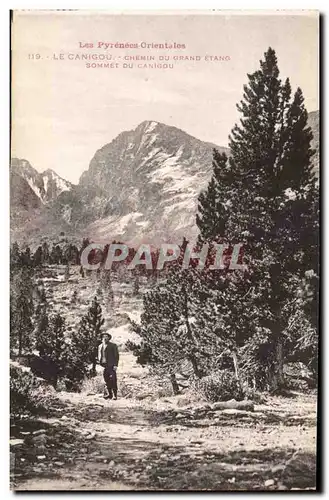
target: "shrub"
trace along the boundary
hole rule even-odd
[[[239,383],[234,374],[228,370],[221,370],[204,377],[196,382],[196,389],[200,394],[201,396],[205,397],[207,401],[213,402],[220,401],[226,401],[234,399],[238,401],[244,399],[244,394]]]
[[[10,367],[10,413],[15,417],[19,416],[24,413],[28,412],[30,410],[31,402],[31,395],[33,386],[34,378],[29,372],[25,372],[15,367]]]
[[[85,380],[88,364],[84,363],[80,356],[81,354],[70,349],[68,359],[69,361],[65,367],[63,375],[62,382],[64,384],[66,391],[71,392],[81,392],[81,389],[84,378]]]
[[[18,367],[10,366],[10,413],[13,418],[19,418],[23,415],[41,413],[48,408],[55,398],[50,388],[42,386],[34,376],[28,371],[24,371]]]
[[[33,414],[38,414],[49,415],[49,409],[54,403],[58,401],[55,389],[51,386],[43,384],[38,385],[38,381],[35,381],[32,391],[31,395],[31,399],[32,403],[30,412]]]

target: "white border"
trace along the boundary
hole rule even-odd
[[[144,10],[136,12],[145,15],[145,11],[177,10],[181,9],[198,10],[204,13],[204,9],[223,9],[232,13],[233,9],[251,10],[264,12],[264,3],[260,1],[248,2],[233,0],[226,2],[218,2],[206,0],[158,0],[157,5],[150,1],[142,0],[138,4],[131,0],[120,0],[89,2],[55,2],[42,0],[31,2],[21,0],[11,3],[5,0],[1,3],[0,12],[1,27],[0,31],[2,56],[1,87],[0,99],[3,124],[0,142],[1,146],[2,170],[0,186],[0,208],[2,235],[0,276],[1,290],[1,312],[2,326],[1,331],[3,338],[0,353],[0,379],[2,383],[1,401],[2,405],[1,418],[0,465],[0,472],[1,498],[9,498],[13,495],[9,490],[9,450],[8,446],[9,430],[8,420],[9,410],[8,363],[9,345],[9,309],[8,305],[9,293],[8,279],[9,253],[9,186],[8,182],[9,148],[9,129],[8,125],[9,107],[9,9],[66,9],[117,10],[128,9],[130,14],[135,13],[137,8]],[[284,0],[266,1],[266,10],[293,9],[319,10],[326,17],[328,11],[327,2],[323,1],[313,2],[303,0],[295,1]],[[322,215],[323,225],[322,230],[324,234],[322,253],[324,264],[327,249],[328,221],[328,203],[326,199],[329,192],[329,174],[323,175],[329,170],[328,161],[324,162],[324,152],[323,150],[322,165],[322,189],[324,213]],[[326,383],[328,379],[328,372],[326,360],[327,348],[326,336],[327,330],[327,319],[325,316],[322,328],[322,345],[325,350],[322,355],[323,361],[322,386],[323,398],[326,394]],[[324,82],[328,83],[326,62],[328,53],[327,40],[323,33],[323,42],[322,51],[325,55],[322,62],[325,66],[324,79],[322,83],[324,93],[325,87]],[[326,478],[329,472],[329,465],[324,456],[323,469],[324,486],[326,490]],[[323,127],[327,116],[328,105],[326,100],[321,107]],[[324,285],[323,290],[323,314],[329,310],[329,304],[326,300]],[[327,450],[328,442],[328,432],[323,434],[323,441],[322,446]],[[327,284],[329,276],[328,265],[322,277]],[[28,498],[37,499],[39,495],[30,494]],[[54,493],[52,498],[61,498],[60,494]],[[327,403],[322,416],[327,415]],[[326,427],[326,420],[322,419],[322,426]],[[110,493],[112,498],[117,497],[117,493]],[[226,494],[221,493],[221,498],[226,498]],[[103,498],[108,497],[109,493],[104,493]],[[82,494],[81,498],[86,498],[86,494]],[[81,495],[75,493],[76,498]]]

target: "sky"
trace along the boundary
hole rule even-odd
[[[243,85],[247,83],[247,74],[257,70],[264,53],[270,46],[276,50],[281,78],[290,77],[293,90],[300,86],[303,90],[307,111],[319,109],[318,96],[318,18],[315,11],[239,12],[223,11],[219,13],[203,12],[160,13],[117,14],[101,11],[15,11],[12,32],[12,156],[28,160],[32,166],[41,172],[50,168],[66,179],[77,183],[82,172],[86,170],[97,149],[112,141],[120,132],[136,128],[141,121],[152,120],[175,126],[200,139],[225,147],[228,143],[228,136],[239,115],[235,105],[242,98]],[[156,48],[97,48],[98,43],[156,44],[167,43],[185,45],[185,48],[162,49]],[[87,68],[85,63],[98,61],[86,61],[71,59],[84,54],[104,54],[115,59],[102,61],[119,65],[113,68]],[[200,61],[158,61],[159,56],[177,57],[200,56]],[[173,69],[138,68],[138,64],[165,64],[174,64]],[[124,56],[155,56],[157,61],[125,61]],[[211,55],[226,59],[221,61],[209,60]],[[123,63],[135,64],[133,68],[122,68]]]

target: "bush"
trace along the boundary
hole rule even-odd
[[[56,396],[56,390],[51,386],[42,384],[38,385],[38,381],[35,382],[31,395],[31,402],[32,400],[31,410],[30,410],[32,414],[36,414],[49,415],[49,409],[54,403],[58,402],[58,398]]]
[[[41,386],[37,379],[28,371],[24,371],[18,367],[10,366],[10,413],[13,418],[19,418],[23,415],[41,413],[48,408],[51,403],[55,399],[50,388]]]
[[[31,398],[32,389],[33,389],[34,378],[29,372],[25,372],[15,367],[10,367],[10,413],[15,417],[20,415],[29,411],[32,403]]]
[[[196,382],[196,389],[206,400],[211,402],[222,401],[227,401],[233,399],[238,401],[244,399],[244,394],[242,389],[234,374],[228,370],[221,370],[204,377]]]

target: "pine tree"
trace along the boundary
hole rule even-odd
[[[174,307],[173,298],[164,287],[157,287],[144,294],[143,299],[143,311],[140,324],[132,322],[133,331],[141,337],[141,343],[132,350],[137,357],[137,361],[141,364],[148,364],[155,369],[157,373],[167,374],[174,373],[178,370],[180,363],[186,358],[179,348],[177,331],[181,323],[179,311]]]
[[[22,259],[21,254],[18,243],[16,242],[14,242],[11,249],[10,256],[10,266],[12,271],[13,271],[17,268],[19,268],[22,264]]]
[[[42,306],[37,306],[35,317],[35,328],[36,348],[39,352],[40,356],[44,356],[49,336],[49,322],[48,311],[46,307]]]
[[[136,274],[134,279],[133,286],[133,295],[137,296],[139,293],[139,287],[140,289],[139,280],[139,276],[140,275]]]
[[[45,355],[45,350],[44,346],[48,343],[49,327],[49,317],[51,312],[51,308],[47,300],[44,288],[42,287],[38,294],[37,305],[36,303],[34,314],[34,327],[35,347],[39,352],[40,356]]]
[[[50,257],[49,246],[47,242],[44,242],[42,246],[42,263],[45,264],[49,264],[50,262]]]
[[[53,245],[50,255],[50,262],[53,264],[61,264],[62,262],[62,254],[61,247],[58,245]]]
[[[249,323],[252,339],[265,345],[268,354],[266,360],[269,384],[274,390],[282,380],[282,368],[286,338],[284,334],[289,322],[287,303],[294,300],[296,295],[295,276],[301,279],[310,268],[317,274],[317,246],[318,210],[316,181],[312,169],[311,160],[313,152],[310,146],[312,135],[307,123],[307,113],[304,106],[302,92],[298,88],[292,100],[289,79],[281,83],[275,52],[270,48],[265,54],[264,61],[260,62],[260,69],[248,76],[249,82],[244,88],[244,95],[238,109],[242,116],[240,123],[233,128],[230,143],[231,154],[227,163],[221,156],[221,173],[215,170],[208,190],[200,199],[200,214],[197,220],[202,238],[218,239],[225,228],[225,238],[228,243],[239,242],[244,244],[247,273],[259,312]],[[210,220],[212,207],[214,221]],[[222,206],[229,208],[223,212]]]
[[[69,281],[70,275],[70,268],[68,263],[65,269],[64,279],[67,281]]]
[[[65,339],[65,321],[60,314],[56,314],[50,318],[49,322],[46,311],[44,310],[41,320],[42,329],[40,332],[38,340],[38,345],[40,356],[44,356],[53,362],[55,370],[52,376],[52,383],[56,389],[58,378],[62,373],[63,375],[67,361],[67,345]]]
[[[80,259],[81,257],[81,255],[83,251],[90,243],[90,242],[89,238],[83,238],[82,244],[79,254]]]
[[[109,309],[113,307],[114,301],[114,295],[112,283],[112,277],[111,270],[103,269],[101,273],[100,280],[100,285],[104,291],[104,296],[105,294],[107,308]]]
[[[96,370],[97,348],[101,340],[101,333],[105,320],[102,315],[102,309],[96,296],[92,302],[87,314],[83,316],[80,322],[79,328],[77,333],[73,335],[72,342],[73,348],[77,353],[81,353],[81,356],[85,364],[92,364],[91,376],[96,376]]]
[[[77,265],[80,263],[80,257],[78,248],[74,245],[70,243],[71,244],[66,245],[63,251],[63,260],[66,264]]]
[[[33,264],[38,267],[42,265],[43,259],[43,253],[42,248],[40,245],[35,252],[33,256]]]
[[[51,318],[51,325],[53,337],[52,353],[50,353],[51,359],[55,361],[60,370],[63,366],[63,362],[65,358],[65,351],[66,347],[65,336],[65,321],[60,314],[57,314]]]
[[[133,323],[133,329],[141,337],[142,341],[140,348],[134,351],[141,362],[146,362],[171,375],[178,372],[182,363],[189,361],[195,376],[200,379],[217,361],[218,357],[222,351],[224,343],[228,343],[227,334],[224,340],[221,325],[218,321],[219,316],[218,311],[220,295],[216,289],[211,289],[205,273],[196,269],[181,269],[179,264],[171,267],[168,272],[167,281],[154,287],[143,296],[143,311],[140,324]]]
[[[74,245],[71,245],[71,261],[73,265],[79,265],[80,263],[80,256],[78,248]]]
[[[17,348],[20,356],[24,351],[29,351],[33,345],[33,340],[32,336],[33,328],[32,319],[34,310],[33,299],[32,301],[33,285],[31,271],[27,268],[24,267],[19,270],[12,280],[11,287],[10,313],[11,327],[11,351]]]
[[[188,241],[184,239],[181,249],[181,254],[177,262],[168,268],[166,282],[159,283],[143,296],[143,311],[140,324],[133,323],[133,329],[142,339],[140,346],[133,346],[133,351],[139,362],[149,364],[162,373],[164,371],[170,376],[172,383],[174,375],[180,371],[182,366],[188,361],[196,378],[200,378],[207,373],[216,364],[223,350],[223,345],[228,343],[227,335],[223,341],[222,326],[218,320],[220,316],[218,312],[220,295],[215,286],[210,286],[207,272],[191,267],[187,269],[182,269],[181,264]],[[174,392],[178,388],[173,386]]]
[[[219,241],[225,235],[225,222],[227,218],[227,213],[230,209],[229,190],[231,187],[231,181],[230,177],[231,173],[227,160],[226,154],[213,150],[213,174],[206,191],[201,193],[199,197],[198,213],[196,217],[196,222],[200,232],[200,241]]]
[[[28,266],[28,267],[32,265],[32,261],[30,247],[27,246],[24,253],[22,255],[22,259],[23,265]]]

